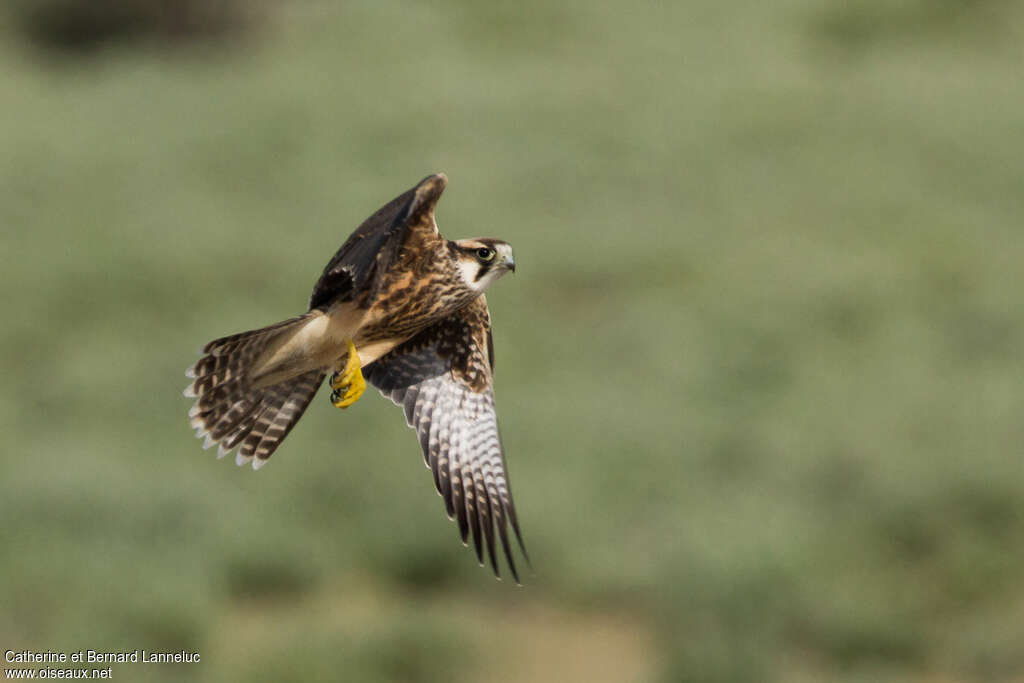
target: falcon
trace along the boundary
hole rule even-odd
[[[205,449],[218,444],[218,458],[236,450],[236,464],[262,468],[303,414],[328,372],[333,406],[345,409],[360,399],[368,382],[403,409],[408,425],[416,431],[425,461],[451,520],[456,520],[464,545],[472,538],[479,563],[484,566],[484,548],[495,575],[499,577],[495,529],[513,578],[519,582],[507,529],[512,529],[524,558],[529,562],[517,522],[498,428],[493,389],[494,354],[489,311],[483,291],[516,266],[510,244],[490,237],[449,241],[440,235],[433,212],[448,180],[443,173],[430,176],[374,213],[341,245],[314,286],[307,313],[266,327],[215,339],[202,347],[202,356],[186,373],[192,380],[184,394],[196,400],[188,415]]]

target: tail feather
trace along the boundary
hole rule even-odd
[[[213,440],[218,442],[230,433],[236,430],[244,418],[250,414],[254,406],[252,401],[248,399],[243,399],[232,404],[222,415],[217,418],[214,424],[212,418],[210,421],[213,425],[208,432]]]
[[[222,337],[208,342],[202,349],[202,353],[217,356],[226,355],[245,343],[255,339],[266,338],[269,333],[280,331],[293,326],[300,322],[304,321],[308,318],[308,314],[304,314],[265,327]]]
[[[198,437],[206,439],[205,448],[219,443],[218,458],[238,447],[236,460],[240,465],[252,461],[255,469],[261,467],[284,439],[304,412],[323,380],[324,372],[319,369],[310,370],[270,386],[255,386],[250,377],[254,364],[280,333],[292,330],[307,319],[301,316],[264,328],[213,340],[203,347],[204,355],[185,374],[193,378],[184,395],[197,399],[188,414]]]
[[[250,413],[237,422],[232,432],[221,441],[218,451],[218,459],[227,455],[247,437],[255,425],[255,421],[258,414],[258,409],[254,408]]]
[[[326,375],[318,370],[313,370],[291,380],[263,389],[262,393],[261,410],[255,416],[252,427],[241,443],[237,457],[243,464],[254,458],[252,467],[259,469],[277,448],[294,426],[309,404]]]

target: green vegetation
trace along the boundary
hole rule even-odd
[[[527,0],[511,4],[446,2],[291,2],[225,43],[112,42],[85,53],[55,53],[22,39],[16,11],[1,15],[0,211],[3,297],[0,498],[0,648],[200,651],[200,665],[112,665],[115,680],[586,681],[997,681],[1024,675],[1024,6],[994,1],[638,3]],[[352,229],[382,203],[435,170],[451,177],[438,217],[447,236],[498,235],[515,245],[519,272],[492,290],[499,405],[516,500],[536,571],[523,589],[493,580],[460,545],[398,410],[373,392],[342,414],[321,394],[268,467],[255,474],[204,452],[187,427],[184,372],[205,340],[296,314],[325,261]]]

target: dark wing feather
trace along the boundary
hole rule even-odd
[[[489,317],[485,300],[482,296],[466,308],[422,332],[365,368],[364,377],[385,396],[404,408],[408,424],[417,432],[427,466],[432,470],[436,487],[444,500],[449,517],[457,521],[463,542],[472,540],[479,561],[483,564],[485,547],[495,575],[500,576],[495,549],[495,527],[512,575],[518,584],[519,578],[508,539],[507,527],[511,525],[524,557],[529,561],[522,540],[508,483],[507,471],[497,423],[490,366]]]
[[[324,269],[313,290],[309,308],[325,308],[335,300],[348,301],[365,293],[369,302],[375,298],[381,275],[386,272],[401,250],[410,230],[421,229],[434,230],[433,210],[447,183],[445,174],[435,174],[424,179],[415,187],[392,200],[363,222],[338,250]]]

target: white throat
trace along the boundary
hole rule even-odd
[[[499,269],[492,269],[481,278],[476,279],[480,269],[480,265],[475,261],[468,259],[461,259],[458,264],[460,276],[465,284],[471,289],[478,292],[483,292],[491,283],[495,278],[496,273],[494,271]]]

